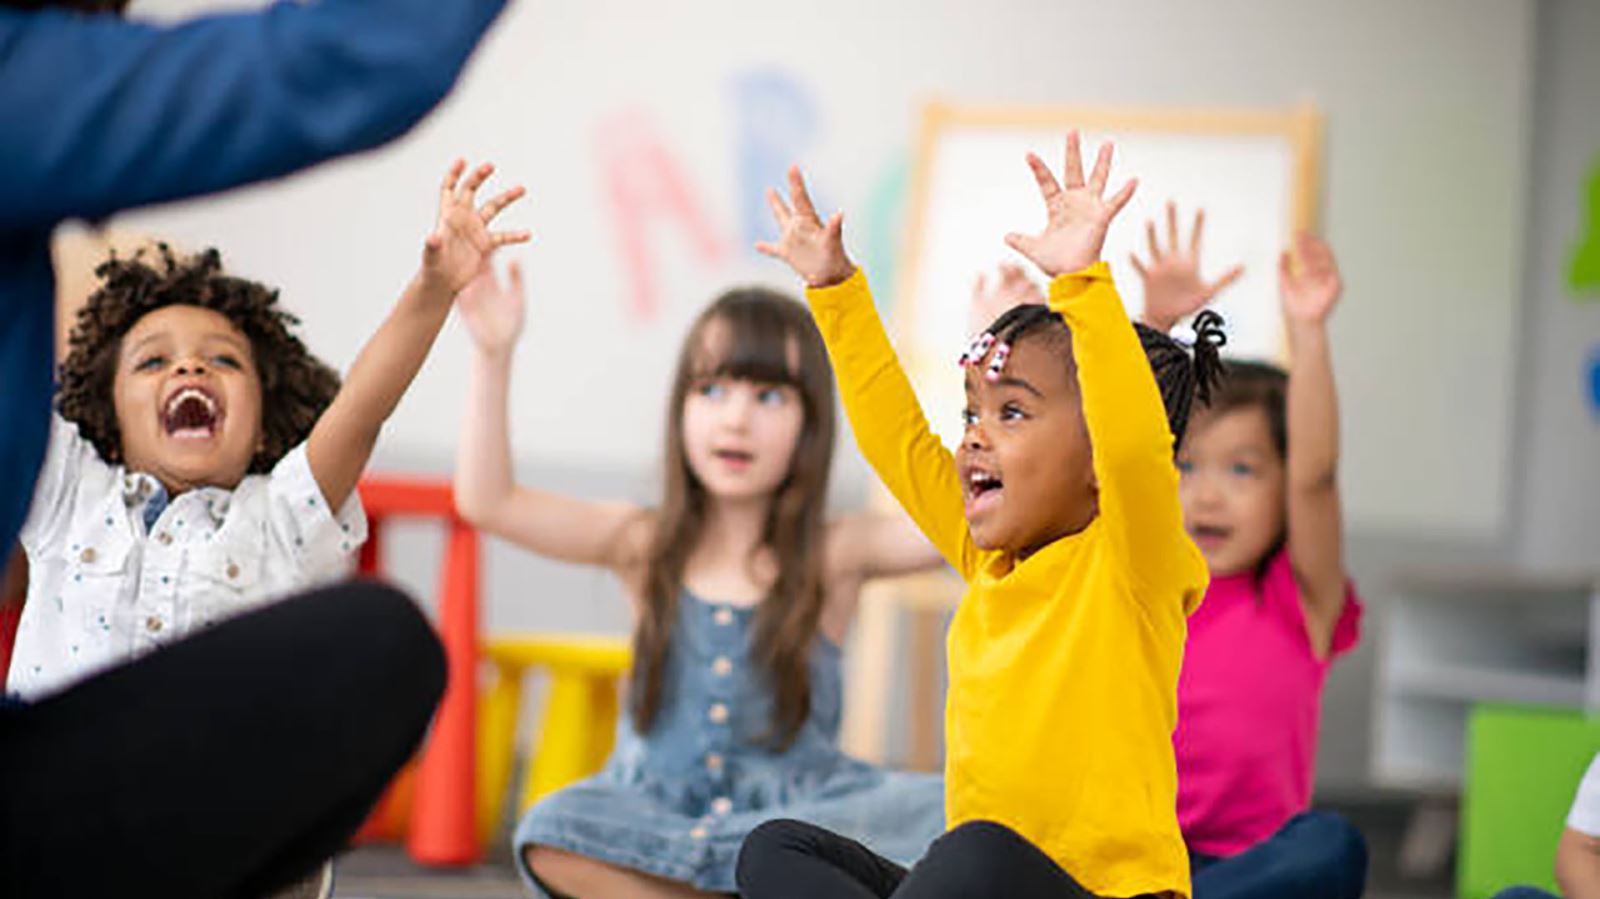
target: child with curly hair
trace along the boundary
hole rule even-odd
[[[163,245],[155,258],[110,259],[97,270],[104,282],[80,312],[61,372],[51,444],[20,539],[29,559],[30,580],[8,679],[8,691],[31,700],[244,610],[347,573],[349,557],[365,538],[364,516],[354,489],[384,423],[421,367],[461,288],[484,270],[497,247],[528,240],[526,232],[491,232],[492,219],[523,194],[518,186],[477,207],[474,195],[494,169],[483,164],[462,181],[465,162],[456,161],[443,179],[436,225],[425,243],[422,265],[389,315],[359,354],[344,384],[290,330],[298,320],[277,306],[277,291],[224,273],[215,249],[182,260]]]

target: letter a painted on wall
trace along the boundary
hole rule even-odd
[[[637,321],[652,322],[660,313],[660,287],[649,238],[656,226],[668,222],[682,232],[683,241],[703,265],[711,267],[723,262],[727,251],[680,166],[646,116],[632,111],[611,116],[596,127],[595,138],[619,249],[627,272],[631,312]]]

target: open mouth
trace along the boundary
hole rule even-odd
[[[161,416],[163,430],[168,436],[181,440],[198,440],[209,439],[216,434],[222,418],[221,407],[212,393],[196,385],[178,388],[163,406]]]
[[[746,468],[754,462],[754,454],[750,452],[736,449],[715,449],[712,454],[715,458],[729,466],[739,469]]]
[[[1231,537],[1232,528],[1220,525],[1210,524],[1196,524],[1190,527],[1191,538],[1204,549],[1218,546],[1224,543]]]
[[[988,509],[999,502],[1003,494],[1003,482],[999,475],[986,469],[973,467],[967,471],[963,486],[966,496],[966,512],[969,518]]]

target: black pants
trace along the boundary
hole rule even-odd
[[[0,893],[7,897],[256,897],[307,873],[342,847],[422,736],[444,686],[444,655],[428,623],[402,593],[373,583],[352,583],[307,594],[237,618],[35,704],[0,708]]]
[[[967,822],[935,840],[922,860],[909,870],[878,856],[857,842],[809,824],[791,820],[773,820],[758,827],[744,842],[737,864],[737,880],[743,899],[810,899],[817,896],[844,899],[972,899],[991,897],[1010,899],[1094,899],[1093,895],[1033,844],[1003,825],[986,821]]]

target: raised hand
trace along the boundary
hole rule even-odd
[[[786,262],[810,287],[823,287],[838,284],[849,278],[856,268],[845,253],[842,241],[842,213],[835,213],[824,225],[815,209],[798,167],[791,166],[788,173],[789,203],[775,190],[768,189],[767,199],[780,230],[780,236],[776,243],[761,241],[754,245],[759,252]]]
[[[1279,268],[1280,291],[1286,320],[1292,324],[1323,324],[1342,294],[1342,281],[1333,252],[1327,243],[1303,231],[1296,234],[1292,253],[1287,249],[1280,255]]]
[[[508,355],[522,329],[525,315],[525,295],[520,265],[513,261],[509,267],[507,283],[502,283],[491,265],[487,265],[456,295],[456,304],[462,319],[474,343],[481,352],[493,356]]]
[[[1027,157],[1046,207],[1047,222],[1043,231],[1037,235],[1007,234],[1006,241],[1009,246],[1029,259],[1051,278],[1084,268],[1098,261],[1110,222],[1125,206],[1133,194],[1138,181],[1130,180],[1109,199],[1103,197],[1110,173],[1114,145],[1109,142],[1101,145],[1089,180],[1084,179],[1078,131],[1072,130],[1067,136],[1063,181],[1059,183],[1040,158],[1031,152]]]
[[[1132,264],[1142,279],[1144,288],[1144,322],[1164,332],[1171,330],[1179,320],[1195,312],[1212,301],[1221,291],[1236,281],[1243,273],[1243,265],[1236,265],[1209,284],[1200,275],[1201,242],[1205,218],[1204,210],[1196,210],[1191,236],[1187,245],[1180,245],[1176,206],[1170,201],[1166,205],[1167,237],[1165,250],[1158,241],[1155,222],[1146,223],[1150,261],[1143,264],[1136,254],[1130,256]]]
[[[976,332],[985,328],[1002,314],[1016,305],[1046,303],[1046,298],[1042,290],[1027,276],[1022,267],[1013,263],[1002,263],[998,269],[997,276],[991,281],[987,275],[980,273],[974,283],[972,293],[970,332]]]
[[[461,176],[465,168],[464,160],[457,159],[449,168],[440,187],[439,207],[436,225],[425,241],[421,277],[424,284],[451,298],[487,268],[490,256],[498,247],[529,241],[528,231],[490,231],[489,226],[502,211],[524,195],[524,187],[516,185],[477,208],[475,194],[495,169],[491,163],[481,164],[461,183]]]

